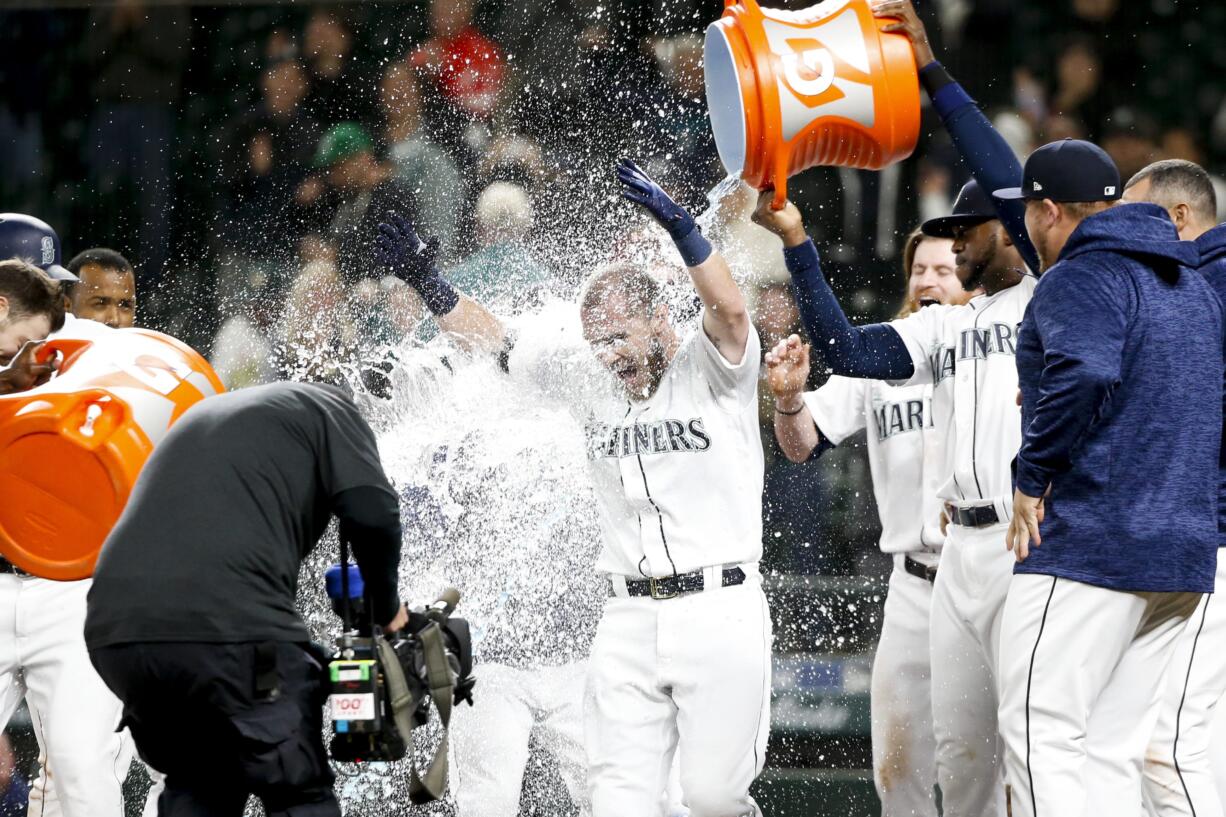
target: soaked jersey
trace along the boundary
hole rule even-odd
[[[529,326],[519,337],[508,361],[513,376],[529,376],[546,392],[567,400],[584,426],[587,458],[601,523],[603,547],[596,569],[613,575],[662,577],[710,566],[757,562],[761,558],[763,463],[757,408],[757,387],[761,352],[757,331],[750,331],[742,362],[735,366],[725,361],[699,325],[683,339],[656,392],[647,400],[631,401],[583,340],[576,320],[566,327],[545,329]]]
[[[1038,280],[1027,275],[1019,284],[991,295],[979,295],[963,306],[933,305],[890,323],[904,340],[913,361],[914,373],[907,385],[927,384],[933,387],[932,405],[937,434],[934,439],[941,470],[938,498],[963,506],[993,504],[1001,520],[1011,517],[1013,494],[1011,464],[1021,444],[1021,416],[1017,403],[1018,383],[1015,357],[1017,330]]]
[[[833,376],[819,389],[802,395],[823,438],[836,445],[861,430],[867,431],[867,452],[882,533],[879,546],[885,553],[909,553],[928,564],[935,564],[943,538],[940,529],[940,504],[936,498],[943,463],[937,457],[942,453],[932,411],[932,385],[893,386],[881,381]]]

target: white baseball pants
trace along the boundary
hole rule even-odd
[[[589,814],[582,718],[586,665],[579,662],[556,667],[519,669],[499,664],[481,664],[474,670],[480,686],[480,706],[457,708],[449,736],[453,762],[453,783],[457,817],[517,817],[524,771],[529,758],[529,742],[533,732],[557,761],[572,802],[578,805],[583,816]]]
[[[682,798],[692,817],[757,817],[761,814],[748,789],[763,767],[769,731],[772,627],[768,608],[756,570],[743,583],[663,600],[610,597],[598,628],[589,664],[584,720],[589,767],[588,776],[594,817],[661,817],[674,753],[679,749]]]
[[[1047,575],[1017,574],[1009,589],[1001,635],[1000,722],[1006,749],[1005,762],[1012,817],[1139,817],[1142,813],[1142,770],[1144,755],[1158,715],[1166,673],[1181,633],[1201,598],[1197,593],[1120,592]]]
[[[50,773],[32,788],[29,817],[123,817],[122,785],[134,756],[134,746],[115,732],[123,706],[100,679],[89,660],[83,636],[89,581],[61,582],[0,573],[0,720],[7,724],[24,696],[30,709],[41,757],[49,759]]]
[[[1226,561],[1219,552],[1214,594],[1204,596],[1180,638],[1168,671],[1166,689],[1158,720],[1147,751],[1144,768],[1148,813],[1156,817],[1223,817],[1223,809],[1211,758],[1211,737],[1220,702],[1226,692],[1226,597]]]
[[[932,712],[938,777],[945,817],[991,817],[1004,814],[1002,751],[997,725],[996,668],[1002,613],[1015,559],[1005,546],[1006,523],[980,528],[949,525],[933,593],[930,630]]]
[[[874,781],[882,806],[881,817],[934,817],[937,813],[934,792],[936,781],[935,741],[932,723],[932,695],[930,679],[929,618],[934,584],[906,572],[903,566],[904,555],[898,554],[889,581],[882,629],[873,664],[871,688],[871,710]]]

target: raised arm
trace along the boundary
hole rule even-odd
[[[786,457],[793,462],[800,463],[810,458],[818,448],[821,439],[812,415],[802,396],[809,371],[809,345],[801,342],[798,336],[794,335],[781,341],[765,355],[768,383],[775,399],[774,424],[775,437]]]
[[[781,237],[784,243],[785,262],[792,277],[793,290],[807,334],[834,373],[849,377],[891,380],[907,380],[915,374],[912,358],[901,336],[889,324],[875,324],[856,327],[849,322],[821,271],[816,247],[806,233],[798,210],[789,200],[780,211],[772,208],[774,192],[769,190],[761,193],[753,218],[756,223]]]
[[[617,169],[618,180],[623,186],[623,197],[643,207],[671,236],[686,266],[695,288],[704,305],[703,328],[724,359],[734,365],[739,364],[744,356],[751,325],[746,302],[725,261],[702,234],[691,215],[672,200],[664,190],[628,159],[622,159]]]
[[[411,224],[396,213],[387,213],[387,221],[380,224],[376,239],[377,255],[387,270],[415,289],[443,332],[454,335],[473,348],[494,353],[504,352],[507,343],[506,330],[500,321],[482,305],[457,290],[443,278],[437,267],[438,241],[433,238],[422,242]]]
[[[920,80],[951,137],[953,144],[982,189],[987,192],[1020,185],[1022,177],[1021,163],[975,102],[935,58],[928,42],[927,33],[910,0],[882,0],[873,6],[874,16],[898,18],[896,22],[884,26],[881,31],[902,33],[911,40]],[[999,217],[1029,268],[1036,272],[1040,269],[1038,257],[1024,225],[1025,203],[1020,200],[1004,201],[993,199]]]

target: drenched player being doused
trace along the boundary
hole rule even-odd
[[[595,817],[662,814],[671,761],[679,751],[682,794],[694,817],[760,813],[748,790],[763,765],[769,724],[771,623],[759,573],[763,463],[755,399],[761,350],[744,299],[722,257],[714,251],[689,214],[633,164],[625,160],[616,171],[625,197],[647,210],[674,240],[704,307],[700,326],[681,334],[673,325],[653,279],[624,264],[602,268],[588,281],[581,298],[581,331],[526,330],[512,340],[497,317],[444,281],[434,264],[433,245],[419,240],[410,224],[391,215],[377,238],[386,265],[416,289],[442,329],[480,349],[500,355],[512,377],[525,377],[570,405],[587,430],[589,470],[597,499],[604,547],[596,568],[608,578],[610,594],[592,648],[584,710],[589,784]]]

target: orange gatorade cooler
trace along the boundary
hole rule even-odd
[[[873,18],[867,0],[827,0],[805,10],[793,11],[760,8],[756,0],[728,0],[723,17],[708,27],[703,50],[707,102],[718,152],[724,167],[758,189],[776,188],[775,207],[781,207],[786,199],[786,178],[817,164],[877,170],[910,156],[919,134],[920,109],[919,86],[911,45],[904,35],[879,31],[886,21]]]
[[[90,576],[104,540],[123,510],[136,478],[152,450],[182,413],[205,397],[221,393],[225,388],[207,362],[191,348],[167,335],[140,329],[111,329],[93,321],[73,320],[43,348],[61,354],[60,368],[50,382],[29,391],[0,397],[0,553],[16,566],[37,576],[70,581]]]

